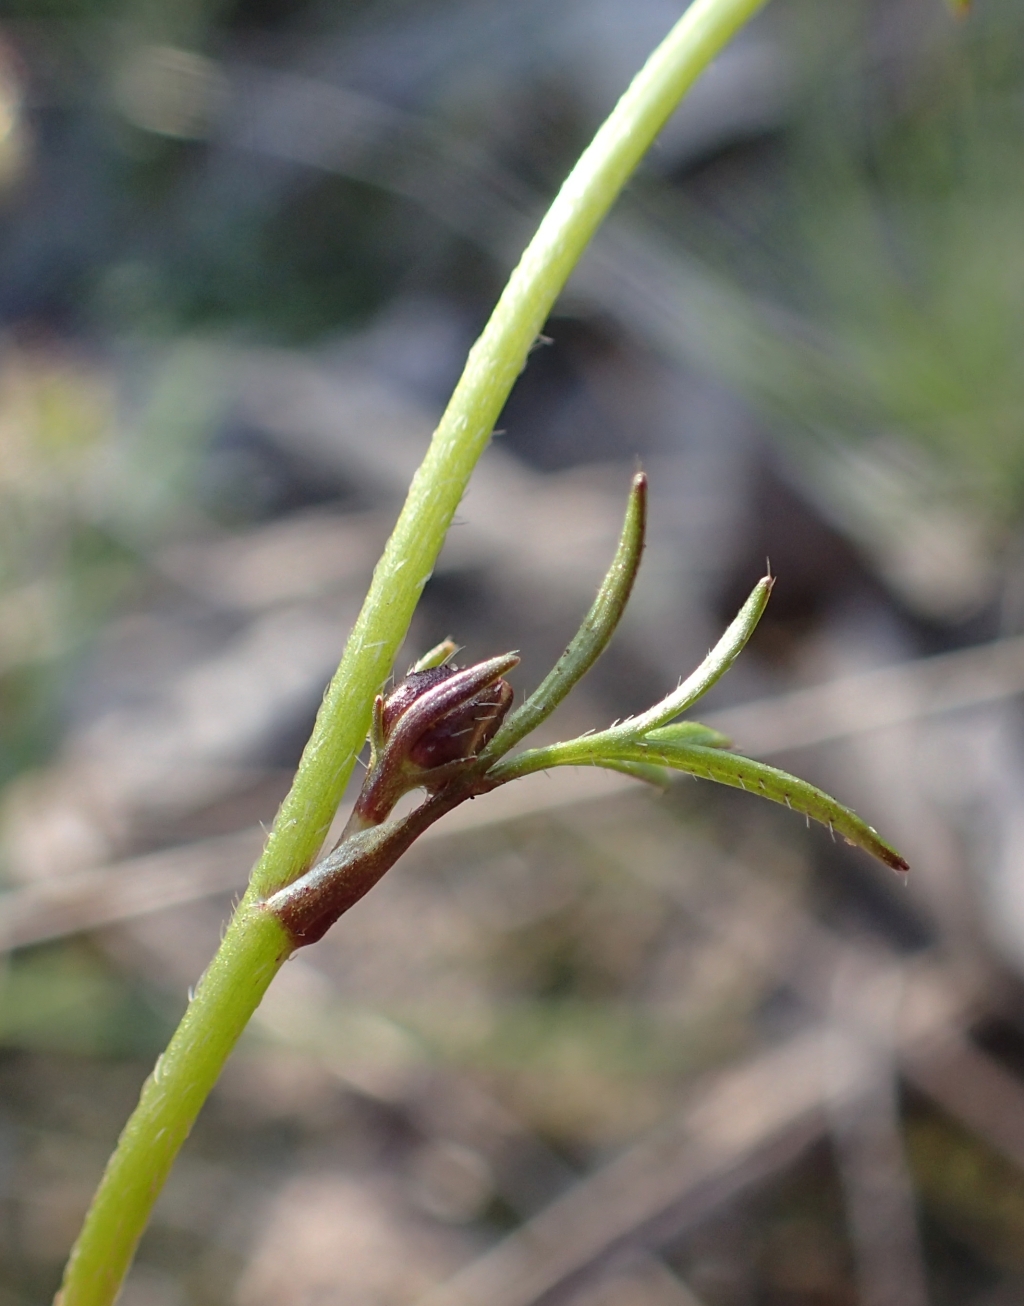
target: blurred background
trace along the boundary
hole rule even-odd
[[[1012,0],[982,0],[959,22],[936,0],[775,0],[693,89],[584,259],[509,402],[418,613],[400,668],[449,633],[473,660],[518,647],[517,693],[529,692],[566,643],[610,558],[636,458],[652,477],[651,536],[635,599],[611,650],[549,728],[561,738],[651,704],[698,661],[770,561],[778,586],[752,647],[699,713],[750,752],[825,786],[875,824],[912,862],[910,885],[782,809],[687,778],[662,796],[610,775],[565,772],[512,787],[449,817],[321,942],[282,971],[188,1143],[141,1248],[125,1306],[1017,1306],[1024,1301],[1024,822],[1024,10]],[[106,1155],[205,964],[281,799],[410,474],[509,269],[577,153],[683,6],[676,0],[188,0],[3,0],[0,30],[0,1306],[47,1304]]]

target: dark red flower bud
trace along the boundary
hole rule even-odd
[[[435,793],[458,772],[460,763],[471,762],[497,732],[514,698],[512,689],[502,677],[520,661],[515,654],[507,654],[461,670],[451,665],[411,673],[385,698],[377,698],[371,763],[347,831],[362,829],[384,822],[401,795],[419,787]]]
[[[513,689],[504,679],[498,679],[434,719],[415,742],[409,744],[406,756],[414,766],[430,769],[455,761],[475,757],[496,733],[513,701]],[[385,700],[381,718],[385,742],[397,721],[415,701],[458,673],[459,667],[448,665],[410,674]]]

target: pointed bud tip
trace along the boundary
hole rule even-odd
[[[400,749],[418,768],[429,769],[454,760],[467,759],[477,754],[498,729],[512,701],[512,688],[501,678],[520,662],[519,654],[510,652],[461,669],[451,663],[410,673],[386,699],[381,715],[382,736],[391,741],[402,735]]]
[[[497,674],[504,674],[519,665],[521,658],[517,651],[510,651],[478,665],[482,667],[493,666]]]

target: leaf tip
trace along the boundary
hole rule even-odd
[[[871,832],[874,837],[874,843],[870,851],[894,871],[904,875],[909,872],[910,866],[906,859],[898,852],[879,837],[872,828]]]
[[[860,846],[896,872],[904,875],[910,872],[910,866],[906,859],[894,849],[882,841],[875,831],[869,827],[871,838],[870,842],[861,842],[845,837],[845,842],[851,846]]]
[[[634,546],[638,551],[634,566],[639,566],[639,552],[643,547],[646,530],[646,522],[648,506],[648,490],[649,484],[646,472],[638,467],[631,481],[627,519],[627,524],[632,519],[632,529],[635,535]]]
[[[457,654],[461,651],[461,647],[452,638],[448,636],[422,656],[408,668],[407,676],[413,674],[445,665]]]

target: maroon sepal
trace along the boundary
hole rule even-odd
[[[421,787],[433,794],[465,769],[497,732],[513,700],[513,689],[502,677],[520,661],[512,652],[461,670],[451,665],[411,673],[385,698],[376,700],[373,738],[374,750],[363,786],[345,835],[383,823],[402,794]]]

